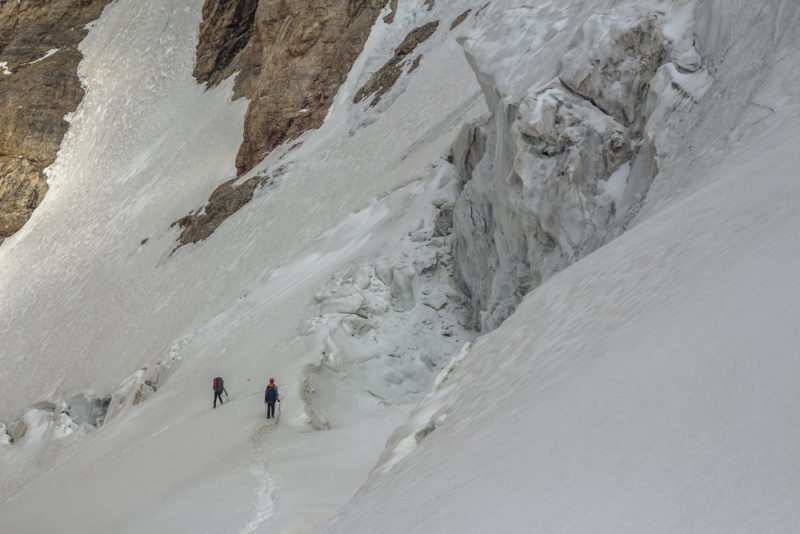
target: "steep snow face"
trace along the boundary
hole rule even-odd
[[[795,108],[792,117],[767,136],[753,141],[709,173],[711,184],[665,209],[538,287],[500,328],[478,340],[447,377],[441,389],[420,405],[390,441],[387,454],[359,495],[321,532],[441,532],[794,532],[800,529],[800,512],[796,505],[799,475],[800,431],[787,423],[800,417],[798,344],[800,248],[800,188],[792,170],[799,166],[800,119]]]
[[[520,8],[497,7],[484,27],[467,38],[465,47],[492,113],[488,120],[465,129],[452,154],[465,184],[454,210],[456,272],[473,301],[475,323],[486,331],[495,328],[512,312],[523,295],[560,270],[619,235],[640,208],[657,170],[658,154],[650,132],[660,129],[658,108],[668,91],[681,91],[687,100],[699,100],[710,83],[686,32],[692,28],[673,22],[675,14],[692,7],[690,2],[654,7],[623,5],[591,15],[584,21],[568,8],[554,11],[549,4],[528,14],[536,23],[520,23]],[[540,77],[509,75],[508,69],[524,70],[540,56],[558,57],[534,69]],[[577,24],[579,28],[568,44],[554,37],[554,33]],[[686,67],[679,73],[670,58],[674,51]],[[514,50],[501,61],[495,61],[499,50]],[[522,35],[531,46],[515,48]],[[671,35],[667,36],[663,27],[670,25]]]
[[[86,57],[79,70],[88,95],[75,115],[58,160],[50,170],[51,192],[45,206],[20,235],[0,247],[0,331],[2,335],[0,378],[11,386],[0,410],[1,420],[10,421],[42,398],[67,398],[84,388],[107,393],[138,368],[165,359],[177,343],[186,351],[199,350],[189,343],[208,322],[268,280],[275,269],[296,257],[313,253],[317,238],[382,195],[414,180],[433,179],[428,166],[441,157],[460,122],[483,111],[474,82],[453,33],[443,28],[419,49],[427,55],[415,71],[386,96],[381,113],[351,104],[353,95],[369,76],[368,64],[377,68],[414,24],[439,16],[449,21],[462,6],[442,4],[440,13],[415,5],[402,6],[392,27],[379,22],[354,70],[330,110],[327,127],[301,139],[301,147],[277,149],[255,172],[282,174],[278,181],[256,192],[248,210],[216,232],[213,242],[174,251],[176,231],[169,224],[204,204],[213,188],[236,175],[231,158],[240,143],[245,101],[230,102],[232,80],[206,92],[191,76],[201,2],[183,3],[116,2],[81,45]],[[340,269],[322,261],[306,271],[314,273],[298,302],[293,327],[302,321],[304,300]],[[343,254],[330,256],[335,263],[361,251],[339,247]],[[420,220],[413,220],[401,232],[414,230]],[[384,126],[368,126],[380,117]],[[455,88],[451,79],[467,81]],[[445,55],[460,59],[446,64]],[[223,354],[224,345],[212,349]],[[430,201],[420,201],[429,211]]]
[[[793,532],[800,529],[800,516],[795,502],[798,491],[798,431],[785,425],[800,416],[798,344],[800,247],[800,192],[794,171],[800,163],[800,107],[797,103],[800,69],[800,6],[790,2],[735,7],[724,1],[708,1],[676,11],[661,28],[673,44],[668,61],[655,72],[644,104],[645,134],[658,153],[658,170],[645,203],[626,233],[541,284],[500,328],[464,348],[437,380],[437,388],[393,435],[380,462],[355,499],[320,531],[443,532]],[[494,144],[486,129],[472,127],[461,137],[461,167],[473,169]],[[694,18],[693,50],[684,34]]]

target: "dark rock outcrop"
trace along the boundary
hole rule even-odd
[[[390,8],[390,13],[385,16],[382,20],[387,24],[391,24],[394,20],[396,15],[398,4],[398,0],[390,0],[389,6]]]
[[[263,183],[264,177],[256,176],[239,185],[235,184],[236,178],[222,184],[212,193],[207,204],[198,212],[186,216],[173,223],[173,227],[176,223],[182,230],[179,240],[181,245],[192,243],[203,240],[216,230],[222,222],[250,201],[257,186]]]
[[[77,46],[88,32],[85,25],[99,17],[109,0],[38,0],[22,2],[8,1],[0,3],[0,242],[23,226],[43,198],[48,188],[43,170],[53,162],[68,127],[63,117],[76,109],[84,94],[76,71],[82,56]]]
[[[253,168],[275,147],[321,125],[339,88],[362,49],[382,7],[380,0],[308,0],[288,2],[284,0],[241,0],[231,3],[220,0],[206,0],[197,51],[198,64],[195,74],[200,81],[216,82],[239,70],[236,94],[251,99],[244,125],[244,139],[236,159],[236,167],[240,176]]]
[[[273,177],[269,175],[257,175],[237,185],[237,179],[229,180],[218,187],[211,195],[207,204],[201,209],[174,222],[172,226],[178,225],[182,230],[179,240],[180,246],[204,240],[214,232],[224,221],[251,200],[257,187],[270,183]]]
[[[394,85],[402,74],[405,60],[415,50],[418,45],[431,37],[438,27],[439,21],[433,21],[412,30],[395,50],[394,56],[382,67],[372,75],[366,83],[355,95],[353,102],[357,103],[363,100],[368,96],[374,95],[369,105],[374,107],[380,100]],[[419,64],[418,57],[412,66],[413,71]]]
[[[465,21],[471,12],[473,10],[469,9],[468,9],[454,19],[449,28],[451,31]]]
[[[214,84],[238,70],[236,95],[251,99],[245,121],[243,139],[236,161],[238,175],[249,171],[277,146],[321,125],[336,94],[360,52],[383,5],[380,0],[236,0],[232,2],[221,0],[205,0],[197,53],[195,75],[199,81]]]
[[[235,72],[247,67],[250,59],[249,52],[255,13],[259,0],[234,0],[229,2],[209,1],[204,3],[197,50],[197,60],[193,74],[199,82],[215,85]]]
[[[337,92],[362,49],[383,5],[381,0],[297,0],[290,2],[279,0],[261,0],[255,15],[255,28],[253,34],[250,78],[241,89],[251,100],[245,120],[244,137],[236,162],[239,174],[246,172],[256,165],[273,149],[282,143],[296,138],[306,131],[320,127]]]

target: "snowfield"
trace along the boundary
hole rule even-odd
[[[419,437],[414,451],[386,471],[379,466],[367,484],[324,532],[794,532],[800,529],[800,512],[796,506],[800,473],[800,431],[791,422],[797,420],[800,403],[798,344],[800,314],[799,185],[794,177],[800,128],[795,122],[778,136],[766,138],[719,168],[713,183],[661,212],[538,288],[500,328],[479,339],[446,380],[444,388],[416,408],[426,416],[414,426],[399,429],[389,446],[434,421],[434,430]]]
[[[81,78],[87,91],[49,175],[51,189],[27,225],[0,248],[0,533],[24,533],[522,532],[776,532],[800,532],[800,331],[800,103],[800,6],[793,0],[746,3],[723,0],[492,2],[452,0],[400,2],[394,23],[378,22],[320,130],[305,133],[298,148],[280,147],[242,180],[261,172],[277,177],[206,240],[178,248],[173,222],[203,205],[215,187],[232,177],[247,102],[231,101],[232,79],[207,92],[191,78],[202,0],[118,0],[107,8],[82,44]],[[370,110],[352,97],[410,30],[435,19],[443,22],[420,50],[423,60]],[[280,426],[264,420],[263,389],[269,376],[281,387]],[[212,411],[211,379],[223,375],[231,400]],[[602,61],[625,73],[619,80],[596,75]],[[450,22],[470,8],[466,22],[450,31]]]

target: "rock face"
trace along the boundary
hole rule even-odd
[[[214,85],[241,69],[247,67],[250,58],[249,47],[258,0],[237,0],[225,2],[207,0],[204,5],[197,49],[197,59],[193,75],[201,82]]]
[[[362,49],[383,5],[377,0],[225,0],[205,0],[194,73],[198,81],[213,85],[238,71],[235,92],[237,97],[248,97],[250,103],[245,119],[243,141],[236,159],[238,175],[246,173],[265,158],[268,153],[281,144],[296,138],[306,131],[321,126],[337,92]],[[249,202],[256,188],[269,180],[268,176],[256,176],[237,186],[236,180],[229,180],[218,187],[203,208],[175,222],[181,227],[180,245],[204,240],[227,218]]]
[[[470,14],[472,10],[468,9],[462,13],[457,17],[453,20],[449,28],[451,31],[457,27],[465,21]]]
[[[77,68],[82,56],[77,46],[89,31],[84,27],[98,17],[109,0],[40,0],[24,2],[9,1],[0,3],[0,242],[23,226],[48,191],[44,171],[54,160],[68,126],[63,117],[76,109],[84,93],[77,75]]]
[[[220,224],[252,199],[255,189],[269,181],[268,177],[259,175],[248,179],[237,185],[235,178],[219,186],[212,194],[206,206],[197,212],[186,216],[173,223],[181,228],[182,232],[179,238],[180,246],[200,241],[205,239],[218,228]]]
[[[398,0],[390,0],[389,4],[390,12],[382,19],[386,24],[390,24],[394,22],[398,6]]]
[[[288,2],[284,0],[261,0],[256,12],[252,48],[250,81],[241,89],[252,100],[245,119],[244,138],[236,163],[240,174],[246,172],[263,159],[267,153],[280,144],[322,124],[335,95],[362,49],[384,3],[378,0],[305,0]]]
[[[662,32],[658,15],[641,8],[627,8],[591,17],[578,32],[560,61],[554,81],[530,89],[519,99],[504,98],[499,89],[485,81],[494,79],[491,72],[480,72],[481,62],[467,54],[482,84],[492,115],[487,121],[466,127],[453,147],[453,161],[464,185],[453,209],[453,225],[456,238],[454,254],[457,275],[472,303],[475,323],[483,330],[493,329],[512,313],[523,296],[550,276],[619,235],[638,210],[657,171],[656,152],[647,130],[647,121],[657,99],[650,87],[667,85],[660,80],[669,69],[670,45]]]
[[[412,30],[395,50],[394,56],[380,69],[374,73],[360,90],[355,95],[353,102],[358,103],[370,95],[374,95],[369,106],[374,106],[380,101],[381,97],[393,87],[402,74],[405,60],[409,57],[419,44],[428,39],[438,29],[439,21],[433,21]],[[410,70],[414,70],[419,64],[422,55],[418,55],[410,66]]]

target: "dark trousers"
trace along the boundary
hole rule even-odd
[[[275,404],[274,402],[272,403],[267,403],[267,419],[275,417]]]
[[[222,397],[222,393],[221,391],[219,392],[215,392],[214,395],[214,409],[216,406],[217,400],[218,398],[221,406],[223,403]]]

